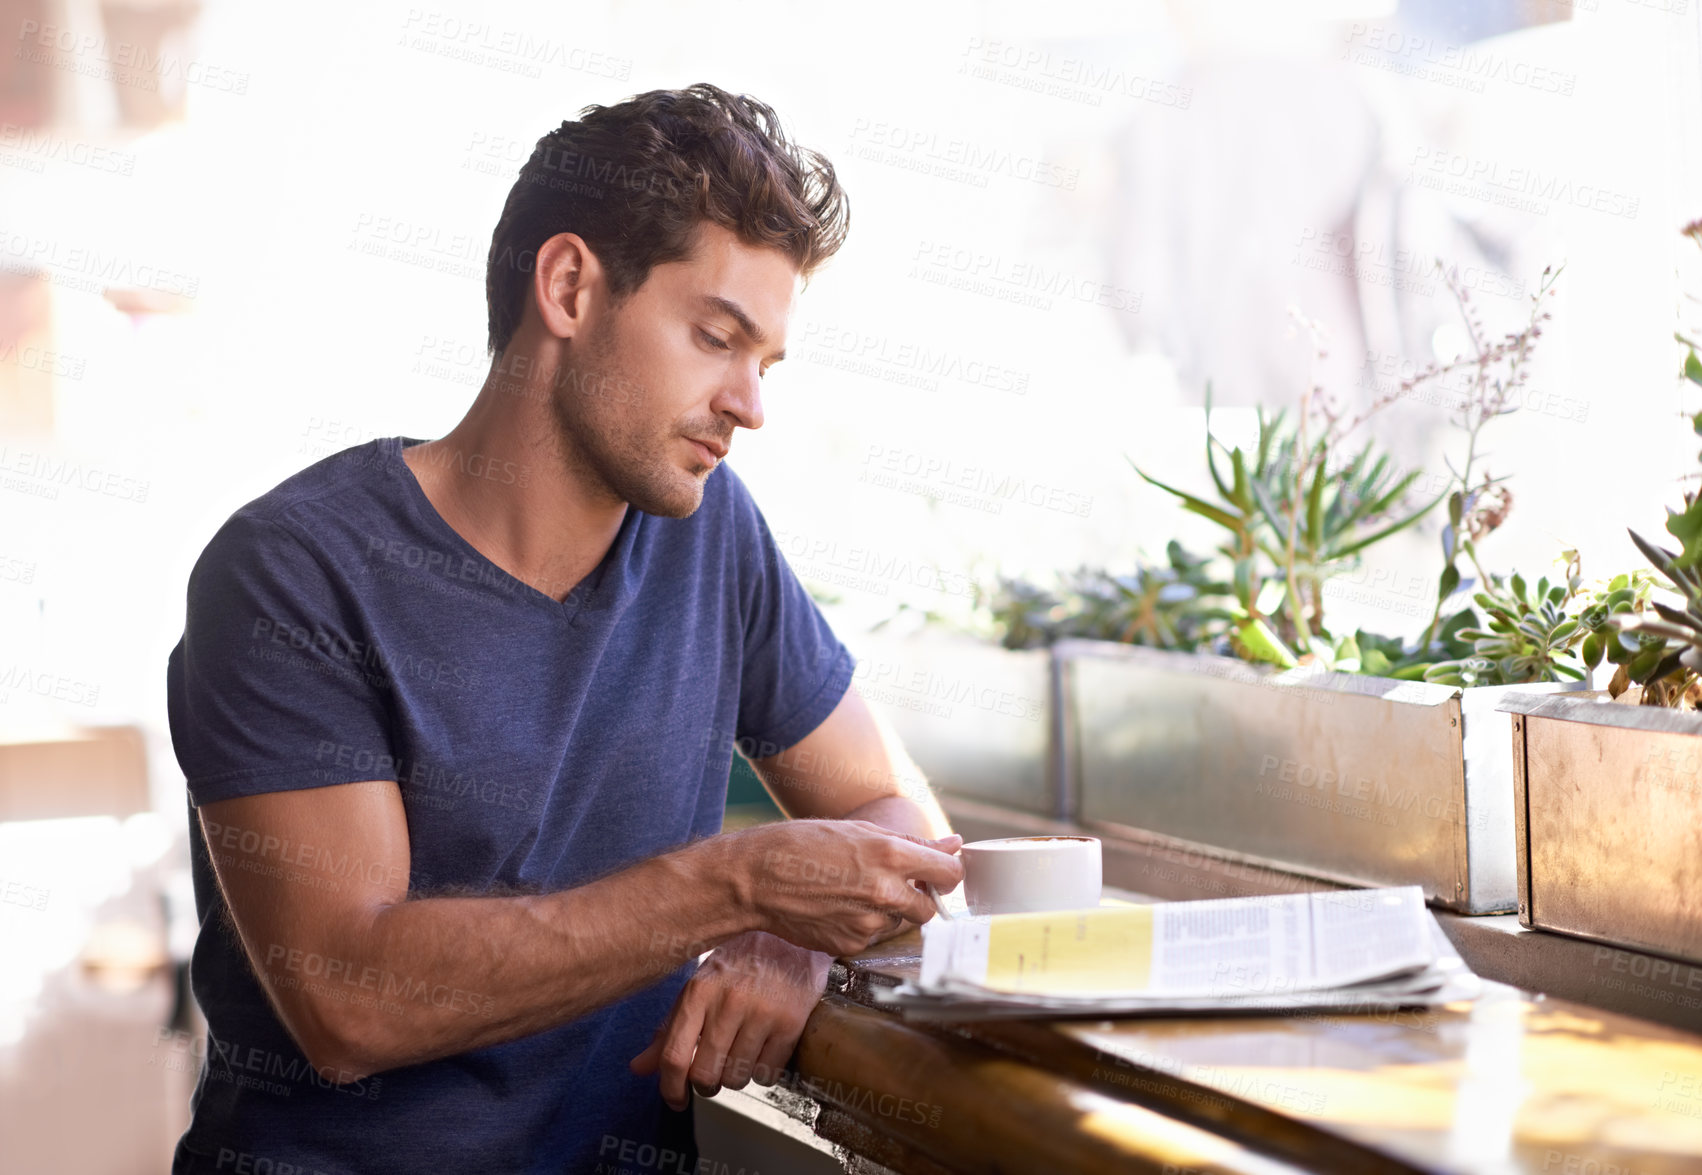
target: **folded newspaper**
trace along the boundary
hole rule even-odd
[[[1089,909],[929,920],[922,928],[924,948],[919,980],[873,992],[876,999],[920,1019],[978,1019],[1006,1016],[1130,1015],[1222,1012],[1345,1011],[1436,1005],[1475,997],[1482,982],[1466,967],[1425,905],[1419,886],[1104,907]]]

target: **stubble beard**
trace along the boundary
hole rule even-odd
[[[557,450],[568,472],[645,513],[661,517],[682,518],[690,516],[701,505],[707,473],[692,476],[668,456],[679,436],[667,427],[648,424],[649,390],[622,374],[614,346],[606,329],[589,340],[583,354],[557,382],[558,391],[549,400],[557,434]]]

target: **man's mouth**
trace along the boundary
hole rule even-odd
[[[706,462],[712,465],[725,458],[729,447],[723,442],[712,439],[708,440],[702,440],[695,438],[686,438],[702,455]]]

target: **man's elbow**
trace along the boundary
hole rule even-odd
[[[361,1009],[331,1011],[315,1008],[299,1008],[285,1018],[285,1027],[301,1052],[320,1079],[340,1086],[360,1081],[397,1063],[388,1056],[392,1044],[383,1033],[383,1027]]]

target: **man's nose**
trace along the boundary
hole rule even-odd
[[[753,368],[735,375],[723,389],[714,407],[720,412],[731,414],[738,426],[755,430],[763,425],[764,417],[761,396],[761,378]]]

